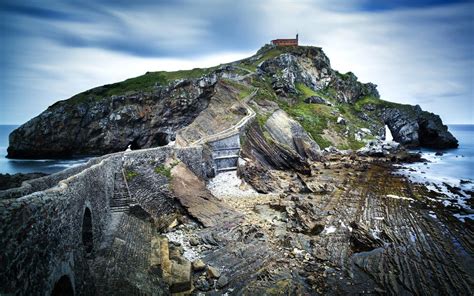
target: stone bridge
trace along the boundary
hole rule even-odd
[[[84,165],[38,179],[24,182],[22,187],[0,192],[0,295],[94,295],[94,287],[98,285],[92,275],[92,259],[99,248],[99,244],[106,239],[107,230],[113,222],[114,213],[123,210],[131,200],[121,183],[127,184],[123,174],[123,163],[139,160],[160,161],[172,155],[181,160],[197,175],[205,178],[210,166],[202,146],[183,148],[166,146],[158,148],[117,153],[93,159]]]

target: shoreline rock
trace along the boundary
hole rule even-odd
[[[42,177],[46,176],[49,174],[41,173],[24,173],[10,174],[6,173],[8,174],[0,174],[0,190],[5,190],[13,188],[20,187],[21,186],[23,181],[25,181]]]

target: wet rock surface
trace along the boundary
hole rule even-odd
[[[452,210],[441,205],[425,187],[411,183],[403,177],[392,174],[392,155],[373,156],[366,154],[324,150],[321,162],[311,162],[311,175],[267,169],[267,173],[278,186],[268,186],[265,194],[209,197],[201,185],[192,185],[199,181],[175,165],[172,187],[183,187],[184,193],[174,190],[172,194],[186,196],[185,192],[195,192],[186,198],[194,201],[183,208],[178,217],[165,231],[150,226],[153,234],[148,239],[161,242],[152,243],[149,258],[151,265],[146,272],[137,267],[138,273],[148,274],[136,278],[126,277],[143,293],[150,287],[150,295],[165,295],[169,292],[186,291],[195,295],[243,295],[321,295],[366,294],[408,295],[415,294],[470,295],[474,284],[473,269],[472,221],[461,222],[452,217]],[[207,200],[219,206],[224,212],[199,206]],[[197,213],[220,223],[202,223]],[[389,154],[401,154],[402,150],[389,150]]]
[[[384,149],[381,156],[334,149],[323,149],[319,161],[309,161],[307,175],[294,170],[279,170],[268,167],[253,174],[251,169],[240,171],[241,175],[251,174],[252,185],[266,186],[260,193],[213,196],[204,182],[175,155],[168,153],[138,159],[128,158],[123,161],[124,174],[120,171],[111,180],[114,190],[112,200],[125,195],[130,203],[127,208],[113,211],[100,239],[94,242],[94,249],[84,259],[85,284],[90,295],[168,295],[172,294],[213,295],[335,295],[358,294],[421,295],[471,295],[474,282],[473,238],[473,224],[469,218],[462,222],[453,216],[459,209],[443,206],[442,198],[421,185],[413,184],[403,177],[392,174],[392,163],[402,161],[403,149]],[[254,160],[249,159],[243,167],[258,165]]]

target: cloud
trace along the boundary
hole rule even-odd
[[[358,7],[358,3],[344,9],[329,9],[310,1],[302,2],[294,6],[291,1],[280,0],[276,5],[265,7],[265,27],[273,26],[273,30],[282,35],[288,35],[299,30],[301,40],[305,43],[322,47],[331,60],[333,68],[343,72],[352,71],[363,81],[371,81],[378,84],[381,95],[385,99],[403,103],[420,104],[423,108],[440,114],[448,122],[474,122],[472,105],[473,97],[474,37],[473,15],[474,7],[472,3],[451,5],[435,6],[427,8],[408,8],[392,10],[360,11],[353,13]],[[286,17],[276,24],[274,15],[282,15],[286,13]]]
[[[474,4],[470,1],[452,1],[430,0],[415,1],[335,0],[330,2],[321,0],[225,1],[212,0],[144,1],[49,1],[20,4],[16,1],[4,0],[0,6],[0,41],[2,45],[0,54],[0,117],[2,122],[17,123],[26,121],[57,100],[67,98],[80,91],[102,84],[114,82],[155,70],[173,70],[218,64],[250,55],[266,42],[277,37],[292,37],[299,31],[302,43],[323,47],[334,68],[343,72],[352,71],[363,81],[376,83],[383,98],[403,103],[420,104],[423,108],[439,113],[446,122],[473,122],[474,16]]]

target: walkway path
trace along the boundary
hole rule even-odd
[[[255,111],[246,103],[255,96],[259,89],[255,89],[251,94],[244,98],[241,102],[243,106],[247,109],[247,115],[241,119],[238,123],[231,127],[215,134],[204,137],[190,144],[190,146],[198,145],[209,142],[215,141],[229,137],[239,132],[241,127],[242,127],[251,119],[256,115]]]

